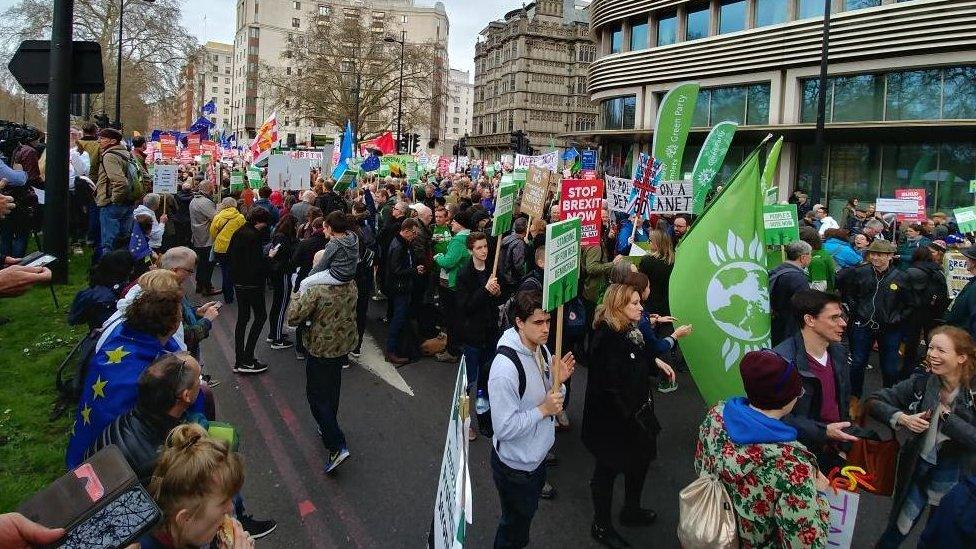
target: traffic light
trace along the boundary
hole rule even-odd
[[[403,135],[398,138],[397,145],[397,154],[405,153],[408,149],[408,135]]]
[[[466,156],[467,150],[466,141],[466,137],[461,137],[458,145],[461,153],[461,156]]]
[[[416,152],[420,150],[420,135],[415,133],[413,134],[412,135],[412,152]]]
[[[516,131],[511,133],[510,138],[510,150],[517,152],[520,150],[521,140],[521,131]]]

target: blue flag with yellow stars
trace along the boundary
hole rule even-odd
[[[89,364],[83,384],[79,405],[71,431],[66,457],[67,469],[72,469],[80,464],[88,447],[114,419],[134,408],[138,393],[138,378],[145,369],[160,356],[168,352],[176,352],[181,349],[172,337],[163,346],[155,336],[127,328],[121,321],[110,333]]]

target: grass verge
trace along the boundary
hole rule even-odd
[[[87,271],[91,256],[86,251],[86,255],[71,255],[69,284],[54,287],[61,310],[55,309],[49,286],[37,286],[22,296],[0,300],[0,315],[10,320],[0,327],[0,513],[13,510],[28,497],[64,473],[64,454],[73,411],[54,421],[49,418],[56,395],[54,381],[57,368],[65,356],[86,331],[85,325],[72,327],[67,324],[67,313],[76,292],[87,286]]]

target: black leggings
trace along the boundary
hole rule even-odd
[[[272,290],[272,302],[270,316],[268,319],[269,329],[269,337],[276,341],[282,340],[284,336],[283,328],[284,326],[292,290],[291,277],[292,273],[278,273],[271,276]]]
[[[637,510],[640,506],[641,496],[648,468],[650,463],[650,459],[643,459],[634,463],[631,469],[623,471],[608,466],[597,461],[590,484],[594,508],[594,523],[605,528],[612,526],[611,515],[614,482],[618,474],[623,473],[625,482],[625,498],[624,509]]]
[[[254,361],[254,353],[255,347],[267,317],[265,297],[263,288],[248,288],[236,287],[238,306],[238,313],[235,331],[235,364],[249,364]],[[254,320],[248,333],[247,329],[253,311]],[[245,333],[247,336],[245,345]]]

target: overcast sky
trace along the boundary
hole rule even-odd
[[[478,34],[490,21],[501,18],[506,12],[525,3],[520,0],[442,0],[446,8],[450,23],[449,52],[450,64],[452,68],[471,71],[473,80],[474,60],[474,45]],[[184,1],[183,14],[184,25],[203,43],[209,40],[228,43],[233,43],[236,11],[235,0],[221,0],[195,1]],[[417,5],[434,6],[434,0],[416,0]],[[0,0],[0,4],[10,4],[12,0]]]

